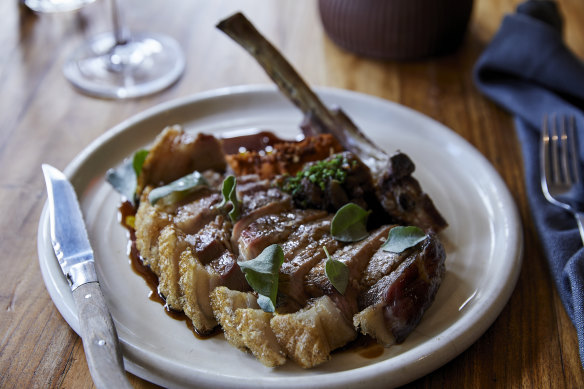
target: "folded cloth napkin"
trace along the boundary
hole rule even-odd
[[[546,113],[569,114],[574,116],[578,127],[580,160],[582,165],[584,145],[584,64],[567,48],[562,39],[562,18],[554,1],[530,0],[519,5],[516,13],[505,16],[499,31],[476,63],[474,71],[474,80],[479,90],[513,115],[523,154],[526,179],[527,194],[531,210],[553,277],[566,310],[577,330],[581,363],[584,368],[584,250],[575,219],[570,213],[547,202],[542,193],[540,184],[539,153],[540,130]]]

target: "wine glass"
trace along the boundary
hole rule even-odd
[[[117,0],[111,0],[111,10],[113,25],[113,32],[100,34],[95,36],[78,48],[66,62],[63,69],[65,77],[82,92],[96,97],[119,99],[139,97],[160,91],[173,84],[184,73],[185,61],[182,50],[175,40],[167,36],[150,33],[134,33],[130,34],[121,21],[121,11]]]
[[[49,13],[64,12],[76,10],[81,8],[86,5],[94,2],[96,0],[23,0],[24,4],[29,8],[34,11],[44,13]]]

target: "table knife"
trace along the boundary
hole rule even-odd
[[[97,388],[131,388],[125,373],[122,355],[115,326],[100,288],[94,264],[94,257],[76,194],[72,185],[61,171],[44,163],[42,167],[47,187],[51,241],[58,262],[69,283],[76,306],[82,340],[91,376]]]

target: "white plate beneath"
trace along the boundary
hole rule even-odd
[[[271,86],[244,86],[213,91],[174,101],[155,107],[120,124],[97,139],[77,156],[65,170],[77,191],[95,253],[98,275],[121,340],[127,370],[139,376],[166,387],[271,387],[346,387],[399,386],[420,377],[441,366],[462,352],[484,333],[502,310],[515,286],[522,258],[522,235],[516,207],[503,181],[486,159],[465,140],[447,128],[422,114],[388,101],[344,90],[317,89],[326,104],[341,106],[365,133],[390,153],[398,149],[408,154],[417,165],[415,175],[450,224],[442,236],[447,249],[446,276],[433,304],[416,329],[403,344],[386,349],[381,356],[369,360],[352,351],[334,354],[331,361],[310,370],[301,369],[291,361],[277,369],[266,368],[251,356],[233,348],[220,336],[205,340],[196,339],[185,324],[167,317],[160,304],[148,299],[149,288],[141,277],[132,271],[126,252],[127,243],[126,232],[117,219],[119,197],[104,180],[105,172],[138,149],[147,147],[166,125],[181,124],[188,131],[214,133],[253,128],[270,129],[282,137],[292,138],[299,133],[300,112]],[[56,306],[70,326],[79,334],[79,328],[74,303],[66,281],[59,267],[50,243],[48,213],[45,205],[39,224],[38,247],[41,270],[48,290]]]

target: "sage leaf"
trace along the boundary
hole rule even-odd
[[[149,151],[145,149],[143,149],[138,151],[134,154],[132,162],[133,168],[137,178],[140,174],[145,160],[148,155]]]
[[[231,175],[226,177],[222,185],[222,190],[223,199],[219,206],[220,207],[224,207],[227,203],[231,202],[233,207],[229,214],[230,217],[233,223],[240,217],[241,211],[241,203],[237,198],[237,194],[236,190],[237,184],[236,178]]]
[[[336,213],[331,223],[331,235],[337,240],[343,242],[356,242],[366,238],[369,234],[366,228],[367,226],[367,218],[371,211],[367,211],[356,204],[352,203],[348,203],[339,209]]]
[[[139,150],[133,155],[132,159],[126,159],[120,166],[108,170],[106,174],[106,181],[119,193],[134,205],[137,202],[135,197],[137,185],[137,178],[141,171],[145,159],[148,153],[148,150]]]
[[[259,295],[258,303],[263,310],[267,312],[275,312],[275,307],[278,288],[279,270],[284,261],[284,256],[282,248],[277,244],[273,244],[264,249],[261,254],[252,260],[237,262],[243,272],[248,283]]]
[[[349,278],[349,270],[346,264],[340,261],[332,259],[329,254],[326,246],[323,246],[324,251],[328,259],[325,264],[325,273],[327,277],[331,283],[339,293],[344,294],[346,290],[348,284]]]
[[[426,239],[426,233],[421,228],[413,226],[398,226],[393,228],[389,231],[388,238],[385,243],[381,246],[384,251],[394,253],[400,253],[409,248],[414,246]]]
[[[275,312],[275,305],[271,298],[263,295],[258,295],[257,303],[264,312],[268,312],[272,313]]]
[[[179,200],[189,193],[200,188],[209,185],[205,179],[198,171],[194,171],[194,172],[178,179],[166,185],[153,189],[149,194],[149,202],[153,205],[161,199],[168,196],[173,195],[173,198],[169,199],[171,203]]]

